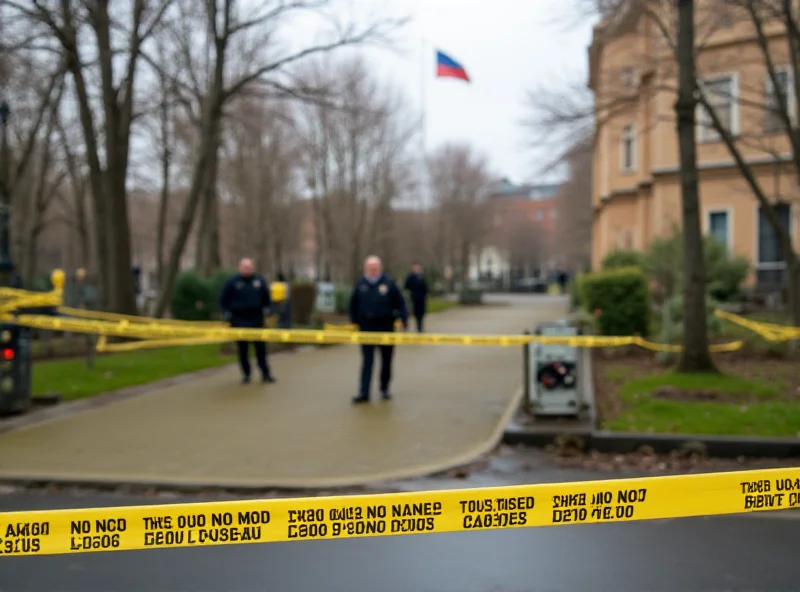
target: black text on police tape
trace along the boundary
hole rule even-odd
[[[778,478],[776,479],[760,479],[752,481],[744,481],[740,483],[741,489],[744,499],[744,510],[772,509],[800,507],[800,478]]]
[[[327,512],[322,508],[288,510],[288,527],[287,538],[292,539],[305,539],[334,537],[375,535],[389,533],[396,534],[422,532],[432,532],[436,529],[435,517],[442,514],[442,505],[439,501],[385,505],[347,506],[331,509]]]
[[[516,496],[512,497],[505,497],[487,498],[479,500],[463,500],[459,502],[462,517],[462,527],[469,530],[503,528],[526,525],[528,517],[527,512],[535,507],[535,500],[533,496]]]
[[[9,523],[3,532],[4,536],[0,540],[0,555],[4,554],[11,555],[15,554],[38,553],[41,549],[41,538],[50,535],[50,522],[46,521],[38,522],[34,521],[32,522],[25,522]]]
[[[271,516],[269,510],[249,510],[251,511],[229,512],[183,514],[175,516],[167,515],[144,517],[144,547],[161,547],[226,543],[255,542],[262,540],[264,526],[270,524]]]
[[[81,520],[71,521],[70,528],[70,550],[77,551],[90,550],[114,549],[120,547],[120,533],[127,531],[127,522],[125,518],[110,517],[96,520]]]
[[[598,492],[592,494],[582,493],[553,495],[553,508],[552,523],[556,524],[584,522],[588,520],[597,521],[610,521],[630,519],[634,518],[636,505],[646,501],[647,495],[647,488],[637,488],[620,490],[615,493],[610,491]]]

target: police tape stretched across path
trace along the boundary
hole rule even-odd
[[[647,341],[639,336],[584,336],[498,335],[416,334],[389,332],[369,332],[353,331],[351,326],[329,327],[324,330],[299,330],[244,328],[232,328],[218,322],[192,322],[150,318],[80,310],[62,307],[62,293],[60,288],[46,294],[3,288],[0,292],[8,301],[0,305],[0,320],[32,328],[138,339],[143,348],[154,346],[146,341],[163,341],[160,345],[168,346],[171,339],[175,345],[185,345],[180,341],[191,340],[200,343],[236,341],[254,341],[313,344],[396,345],[436,345],[498,347],[519,347],[531,343],[595,348],[616,347],[633,345],[654,351],[680,351],[680,346]],[[800,328],[774,325],[752,321],[718,309],[716,316],[749,329],[770,341],[779,342],[800,339]],[[745,344],[741,339],[727,343],[711,345],[709,349],[714,352],[735,352]],[[31,314],[25,308],[50,306],[59,315]],[[125,344],[125,349],[136,349],[133,345]]]
[[[800,468],[761,470],[549,484],[390,494],[195,503],[168,505],[0,513],[0,556],[64,554],[90,552],[347,538],[369,536],[390,536],[646,520],[743,513],[800,508]]]

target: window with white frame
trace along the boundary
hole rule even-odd
[[[737,79],[736,75],[727,75],[704,80],[701,84],[703,91],[710,105],[723,127],[735,136],[738,132],[738,124]],[[699,139],[703,142],[710,142],[719,140],[720,136],[713,126],[711,117],[707,111],[701,108],[699,115]]]
[[[779,132],[785,130],[783,115],[787,112],[782,110],[780,98],[783,98],[784,109],[788,109],[789,116],[793,119],[795,113],[794,106],[797,98],[793,93],[792,74],[789,66],[780,68],[776,68],[775,77],[777,84],[777,89],[768,73],[766,77],[765,92],[765,108],[764,131],[768,133]]]
[[[634,124],[629,124],[623,128],[621,136],[621,170],[624,172],[631,172],[636,170],[636,130]]]
[[[719,242],[727,247],[730,245],[729,215],[727,210],[716,210],[708,212],[707,234]]]
[[[764,209],[760,207],[758,212],[757,229],[757,283],[759,288],[763,290],[780,290],[783,285],[785,268],[786,266],[778,234],[773,227]],[[789,204],[776,204],[773,208],[782,226],[791,234],[791,208]]]

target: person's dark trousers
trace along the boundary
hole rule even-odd
[[[253,342],[255,350],[257,364],[262,374],[262,377],[269,377],[271,376],[267,360],[266,343],[262,341]],[[239,363],[244,377],[249,378],[251,374],[251,366],[249,360],[249,342],[245,341],[237,341]]]
[[[413,303],[413,313],[415,320],[418,334],[423,332],[424,318],[426,311],[424,303]]]
[[[369,398],[370,388],[373,370],[375,353],[376,348],[380,349],[381,364],[379,384],[381,394],[388,392],[392,374],[393,346],[385,345],[376,346],[376,345],[367,344],[361,346],[362,352],[362,364],[359,396],[365,399]]]

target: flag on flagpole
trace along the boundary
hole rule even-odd
[[[456,61],[444,53],[437,50],[437,77],[445,77],[454,78],[470,82],[469,77],[464,67]]]

